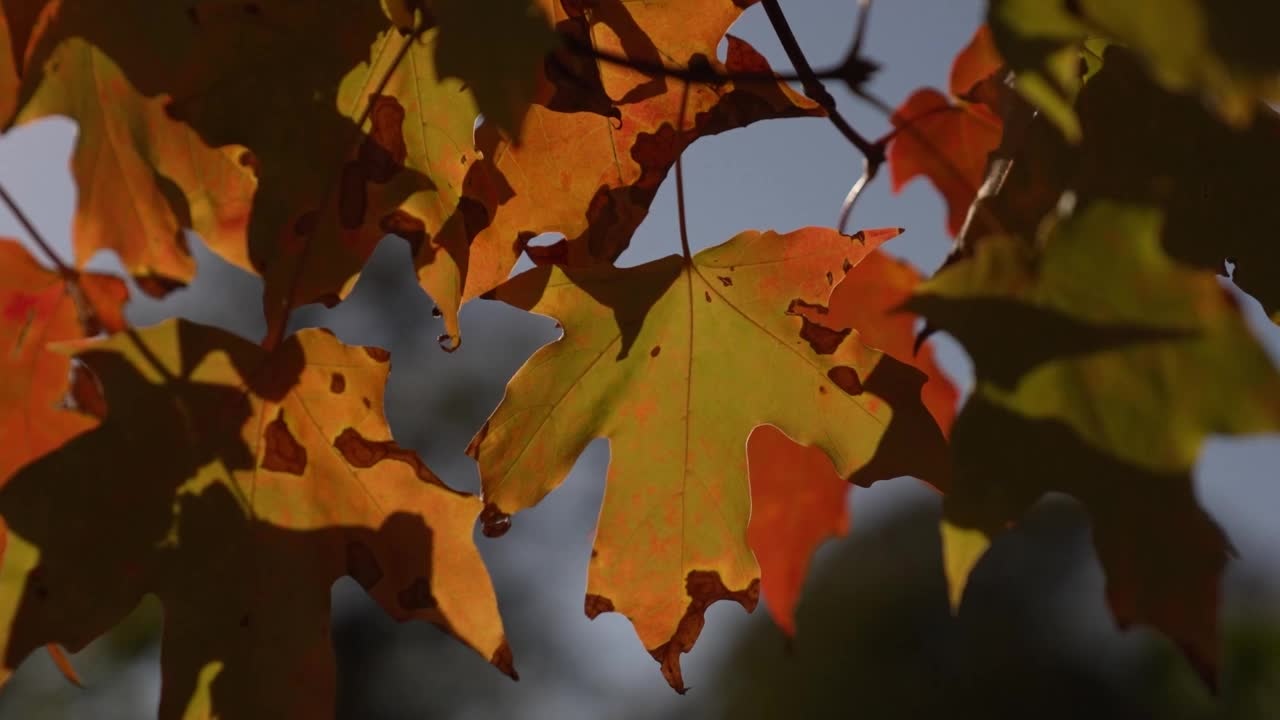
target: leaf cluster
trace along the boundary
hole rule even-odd
[[[47,268],[13,240],[0,240],[0,430],[7,440],[0,452],[0,680],[36,648],[80,650],[153,593],[165,608],[161,717],[328,716],[335,700],[328,594],[337,577],[352,576],[392,618],[433,622],[515,678],[495,594],[472,538],[476,524],[492,538],[558,486],[591,440],[608,439],[612,458],[586,580],[585,614],[623,613],[675,691],[686,689],[679,659],[695,645],[711,603],[730,599],[752,611],[762,595],[788,633],[811,553],[824,538],[848,532],[848,488],[909,475],[943,493],[941,533],[953,605],[987,545],[1049,491],[1073,494],[1089,512],[1116,620],[1153,625],[1171,637],[1210,684],[1219,670],[1218,585],[1232,546],[1192,493],[1191,471],[1208,436],[1280,431],[1280,375],[1248,329],[1222,274],[1280,318],[1275,249],[1280,118],[1264,104],[1280,91],[1280,59],[1257,29],[1276,16],[1270,3],[990,1],[988,21],[956,59],[947,93],[921,88],[892,111],[864,87],[875,65],[862,56],[863,12],[848,59],[831,72],[811,69],[776,0],[761,0],[805,91],[797,92],[749,44],[726,33],[748,3],[732,0],[335,0],[319,4],[295,0],[0,0],[0,128],[65,114],[81,127],[71,165],[79,189],[72,259],[59,259],[28,223]],[[408,242],[417,279],[444,316],[443,349],[462,349],[458,310],[479,297],[556,318],[563,334],[529,358],[467,450],[481,471],[481,496],[454,491],[393,438],[381,405],[391,357],[383,349],[348,346],[324,330],[285,332],[295,307],[342,302],[385,234]],[[828,117],[864,156],[866,170],[844,210],[887,161],[893,189],[924,176],[943,194],[955,247],[931,279],[879,249],[902,229],[747,231],[694,255],[684,234],[681,152],[698,139],[768,119]],[[95,252],[113,250],[136,287],[158,297],[193,280],[188,230],[226,260],[263,277],[267,336],[257,343],[186,320],[129,328],[122,280],[83,270]],[[630,268],[616,265],[671,170],[679,188],[683,253]],[[869,142],[841,116],[822,79],[837,79],[891,116],[893,132]],[[963,405],[926,340],[939,330],[956,338],[976,365],[976,385]],[[564,236],[553,246],[528,245],[545,232]],[[536,267],[509,278],[522,255]]]

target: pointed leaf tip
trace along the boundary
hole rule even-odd
[[[940,524],[940,529],[944,569],[947,586],[950,609],[953,614],[959,611],[968,580],[974,567],[989,548],[990,542],[986,534],[979,530],[961,527],[945,519]]]

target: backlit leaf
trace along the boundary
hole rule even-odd
[[[1257,109],[1257,100],[1280,100],[1280,53],[1274,40],[1274,28],[1280,26],[1280,5],[1270,0],[1235,0],[1227,3],[1210,0],[1083,0],[1067,3],[1034,0],[991,0],[988,18],[1000,51],[1018,73],[1029,97],[1059,121],[1070,139],[1079,137],[1070,106],[1078,85],[1080,54],[1084,41],[1092,36],[1126,45],[1139,55],[1153,76],[1168,89],[1183,93],[1203,93],[1226,121],[1238,126],[1246,125]]]
[[[1209,434],[1252,434],[1280,429],[1280,376],[1247,328],[1231,296],[1210,273],[1178,265],[1161,250],[1159,211],[1097,200],[1060,223],[1035,245],[1022,238],[994,236],[978,245],[972,258],[952,265],[923,285],[908,306],[960,340],[974,360],[978,384],[952,432],[957,477],[943,508],[954,527],[994,534],[1016,519],[1044,493],[1057,490],[1078,497],[1094,521],[1095,543],[1107,577],[1107,596],[1118,621],[1150,623],[1175,639],[1202,673],[1212,679],[1218,658],[1217,587],[1229,548],[1221,532],[1195,501],[1189,474]],[[948,569],[963,572],[971,562],[948,558]]]
[[[747,539],[761,567],[761,589],[772,617],[789,636],[795,633],[794,613],[813,553],[825,539],[847,533],[849,521],[846,499],[850,490],[849,480],[836,473],[830,459],[818,448],[796,444],[775,427],[765,425],[754,429],[747,443],[752,507]],[[829,305],[806,308],[803,317],[836,333],[849,329],[857,331],[862,342],[923,371],[928,377],[921,394],[922,401],[945,435],[955,417],[958,392],[936,361],[929,344],[914,352],[916,316],[896,311],[920,281],[920,274],[904,261],[874,250],[853,267],[832,291]],[[949,461],[942,448],[906,434],[898,436],[896,448],[887,434],[881,445],[891,453],[917,452],[926,459],[916,471],[921,478],[944,490],[949,480]],[[928,459],[930,449],[940,453]]]
[[[244,242],[256,185],[252,171],[237,161],[243,151],[209,149],[192,129],[166,115],[164,100],[143,97],[108,56],[78,37],[62,45],[51,59],[39,85],[31,90],[13,124],[20,125],[53,116],[69,116],[80,124],[70,166],[78,191],[72,234],[76,265],[83,266],[101,250],[114,250],[123,266],[148,294],[158,296],[190,282],[196,267],[182,236],[183,228],[191,228],[227,260],[249,271],[254,270]]]
[[[83,290],[70,287],[61,274],[41,267],[17,241],[0,238],[0,378],[0,438],[0,487],[22,466],[58,447],[71,438],[97,425],[91,413],[64,406],[71,387],[71,360],[66,355],[47,349],[49,343],[83,338],[97,331],[86,328],[81,305],[91,309],[100,324],[117,330],[123,326],[122,307],[128,295],[123,283],[109,276],[85,273],[76,278]],[[78,291],[82,298],[78,305],[75,295]]]
[[[954,236],[959,232],[983,178],[989,154],[999,145],[1002,126],[990,116],[951,103],[946,97],[934,90],[926,88],[915,92],[894,112],[893,121],[900,129],[888,149],[887,157],[893,190],[898,192],[911,180],[919,176],[927,177],[938,189],[948,206],[947,231]]]
[[[750,505],[745,444],[753,427],[771,423],[799,442],[822,448],[843,477],[859,473],[862,482],[912,473],[921,456],[931,455],[923,442],[909,458],[880,453],[885,429],[916,422],[915,436],[940,444],[943,438],[919,400],[923,374],[863,344],[857,335],[815,328],[799,311],[827,299],[832,281],[897,230],[871,231],[852,237],[813,227],[784,235],[748,231],[687,261],[675,255],[632,268],[543,266],[524,273],[494,290],[493,298],[561,321],[565,336],[538,351],[511,380],[504,400],[468,448],[479,464],[489,516],[502,517],[530,507],[559,485],[592,438],[610,440],[611,462],[588,578],[586,608],[589,618],[610,610],[626,614],[674,689],[684,691],[678,658],[692,647],[702,627],[704,610],[715,600],[732,599],[751,610],[758,600],[759,570],[746,541]]]
[[[562,68],[544,84],[539,103],[530,110],[519,147],[503,139],[490,122],[477,130],[477,145],[486,157],[485,204],[495,208],[492,222],[476,237],[467,278],[466,298],[474,297],[506,280],[528,240],[548,231],[563,234],[568,241],[557,248],[553,260],[578,265],[612,261],[625,250],[677,155],[694,140],[764,119],[822,114],[817,106],[780,83],[690,83],[684,122],[678,117],[686,84],[676,78],[656,77],[608,62],[567,67],[581,74],[566,79]],[[640,62],[705,68],[719,72],[769,72],[767,61],[746,43],[730,35],[725,63],[717,61],[716,48],[747,3],[730,0],[666,0],[642,3],[607,0],[583,5],[543,0],[559,31],[599,50]],[[564,68],[569,60],[549,67]]]
[[[994,109],[998,107],[1000,84],[995,75],[1002,63],[992,44],[990,32],[985,25],[979,28],[969,45],[958,54],[953,64],[950,79],[952,99],[929,87],[915,91],[894,112],[892,119],[897,131],[887,150],[892,189],[897,192],[915,177],[926,176],[936,187],[948,205],[947,231],[954,236],[960,231],[986,171],[989,154],[1001,143],[1002,123]]]
[[[28,116],[70,111],[83,128],[107,120],[127,123],[130,135],[101,129],[102,144],[80,151],[138,156],[151,164],[150,147],[156,140],[130,106],[151,107],[118,82],[100,88],[84,70],[72,73],[59,92],[43,86],[59,83],[59,71],[108,56],[142,97],[153,99],[168,115],[189,125],[207,145],[222,149],[253,173],[257,186],[247,237],[249,263],[265,277],[267,324],[276,331],[288,307],[321,300],[334,303],[347,293],[375,244],[390,231],[410,241],[422,284],[441,308],[449,335],[457,337],[456,317],[470,220],[457,206],[467,168],[473,160],[474,102],[457,81],[439,79],[434,68],[435,29],[406,34],[392,25],[373,0],[341,0],[316,4],[302,0],[205,0],[157,5],[143,0],[44,0],[50,21],[41,29],[22,80]],[[188,186],[159,166],[155,176],[117,185],[117,191],[174,199],[174,184],[188,197],[211,189]],[[247,254],[240,234],[229,232],[224,241],[210,240],[211,248],[235,261]],[[46,108],[51,93],[73,95],[71,107]],[[113,201],[128,206],[127,195]],[[25,0],[6,0],[7,8]],[[221,203],[235,206],[239,196]]]
[[[6,673],[34,649],[56,641],[76,651],[124,618],[148,592],[158,596],[165,610],[160,717],[329,717],[335,708],[334,661],[330,629],[330,588],[336,579],[349,574],[395,619],[433,621],[509,673],[514,673],[487,573],[471,539],[480,501],[445,487],[413,453],[394,444],[381,409],[389,356],[380,349],[345,346],[324,330],[303,330],[270,353],[220,330],[178,320],[141,330],[128,330],[75,351],[105,388],[107,412],[102,425],[20,471],[0,492],[0,512],[10,531],[0,570],[0,639]]]

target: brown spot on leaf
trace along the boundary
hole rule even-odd
[[[827,389],[825,385],[819,385],[818,390],[819,394],[827,394]]]
[[[416,257],[423,246],[430,238],[423,221],[402,210],[398,209],[383,217],[379,224],[382,231],[402,238],[409,244],[412,256]]]
[[[525,251],[530,260],[537,266],[554,265],[564,265],[568,263],[569,257],[569,246],[567,240],[561,239],[549,245],[527,245]]]
[[[829,314],[829,308],[823,305],[810,303],[798,298],[790,302],[787,310],[787,314],[801,317],[802,323],[800,337],[809,343],[814,352],[821,355],[831,354],[835,352],[843,341],[852,332],[849,328],[834,330],[810,318],[817,316],[825,316]]]
[[[239,621],[239,626],[242,628],[248,628],[251,623],[251,615],[247,614],[242,615]]]
[[[362,348],[366,354],[375,361],[384,363],[390,361],[390,353],[385,349],[373,346],[366,346]]]
[[[864,390],[860,379],[855,369],[847,366],[838,366],[830,369],[827,374],[828,378],[849,395],[854,396],[861,394]]]
[[[709,293],[709,291],[704,291],[704,297],[706,302],[710,303],[711,301],[711,297]]]
[[[607,612],[613,612],[615,609],[614,603],[608,598],[601,595],[588,593],[585,597],[584,609],[586,616],[590,619],[594,619],[601,614]]]
[[[806,317],[802,317],[802,325],[800,337],[809,343],[814,352],[821,355],[833,354],[845,339],[851,333],[851,329],[833,330],[822,325],[812,322]]]
[[[348,427],[332,443],[350,466],[358,468],[369,468],[384,460],[401,462],[412,467],[420,480],[443,487],[447,487],[425,464],[415,452],[403,448],[393,441],[373,441],[366,438],[353,428]]]
[[[107,414],[107,406],[104,392],[98,378],[88,366],[78,362],[73,363],[70,390],[70,397],[76,409],[100,420],[105,418]]]
[[[393,97],[385,95],[373,95],[369,114],[371,127],[369,134],[359,148],[357,161],[368,181],[381,184],[389,182],[403,167],[403,163],[407,157],[407,147],[403,134],[403,125],[406,114],[401,104]]]
[[[138,288],[147,295],[154,298],[162,298],[174,290],[185,287],[185,283],[175,279],[154,274],[134,275],[134,281]]]
[[[362,397],[361,399],[363,404],[366,409],[371,409],[371,400],[367,397]]]
[[[346,573],[359,583],[364,590],[369,590],[381,580],[384,574],[373,551],[366,545],[357,541],[352,541],[347,544],[346,551]]]
[[[401,607],[408,611],[433,609],[438,607],[438,603],[431,592],[428,580],[423,577],[418,577],[406,588],[397,594],[397,598]]]
[[[487,503],[480,514],[479,518],[482,525],[481,530],[486,537],[497,538],[506,534],[511,528],[511,516],[501,511],[492,503]]]
[[[513,654],[507,641],[504,639],[495,651],[490,659],[491,664],[508,676],[517,681],[519,680],[519,676],[514,667]]]
[[[331,393],[340,394],[344,392],[346,385],[345,377],[340,373],[336,372],[332,374],[330,386]]]
[[[661,350],[661,345],[655,345],[650,352],[650,356],[656,358],[660,354]]]
[[[852,265],[851,261],[847,258],[845,258],[842,264],[842,268],[843,272],[848,273],[852,269]]]
[[[275,419],[268,424],[264,432],[265,447],[261,465],[264,469],[300,475],[305,471],[307,462],[307,451],[293,436],[285,422],[283,408],[280,408]]]
[[[661,665],[661,670],[671,687],[681,694],[686,692],[680,666],[680,654],[690,652],[704,624],[704,613],[711,604],[719,600],[734,600],[749,612],[753,611],[759,600],[759,579],[753,579],[745,590],[732,591],[727,588],[716,571],[694,570],[689,572],[686,581],[686,591],[690,598],[690,602],[671,639],[658,647],[650,649],[650,653]]]
[[[834,277],[832,272],[828,271],[825,276],[827,284],[830,285],[834,285]]]
[[[723,287],[729,287],[733,285],[733,281],[732,278],[725,276],[717,276],[717,278],[721,283]]]

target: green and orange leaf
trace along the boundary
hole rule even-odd
[[[753,428],[767,422],[799,441],[823,449],[843,477],[863,473],[862,482],[913,473],[916,457],[889,457],[879,451],[887,431],[914,423],[920,456],[945,442],[919,399],[924,375],[863,344],[857,335],[816,333],[799,309],[826,300],[834,280],[898,230],[869,231],[850,238],[830,230],[809,228],[782,235],[749,231],[689,259],[671,256],[632,268],[544,266],[528,271],[497,288],[491,296],[519,308],[553,317],[563,324],[565,336],[538,351],[510,381],[505,398],[468,449],[480,466],[484,498],[491,516],[509,515],[534,505],[562,482],[580,453],[597,436],[610,440],[611,463],[588,576],[586,611],[590,618],[610,610],[626,615],[674,689],[684,691],[679,655],[691,649],[702,627],[704,610],[716,600],[731,599],[752,610],[759,593],[759,569],[746,541],[750,506],[745,444]]]

